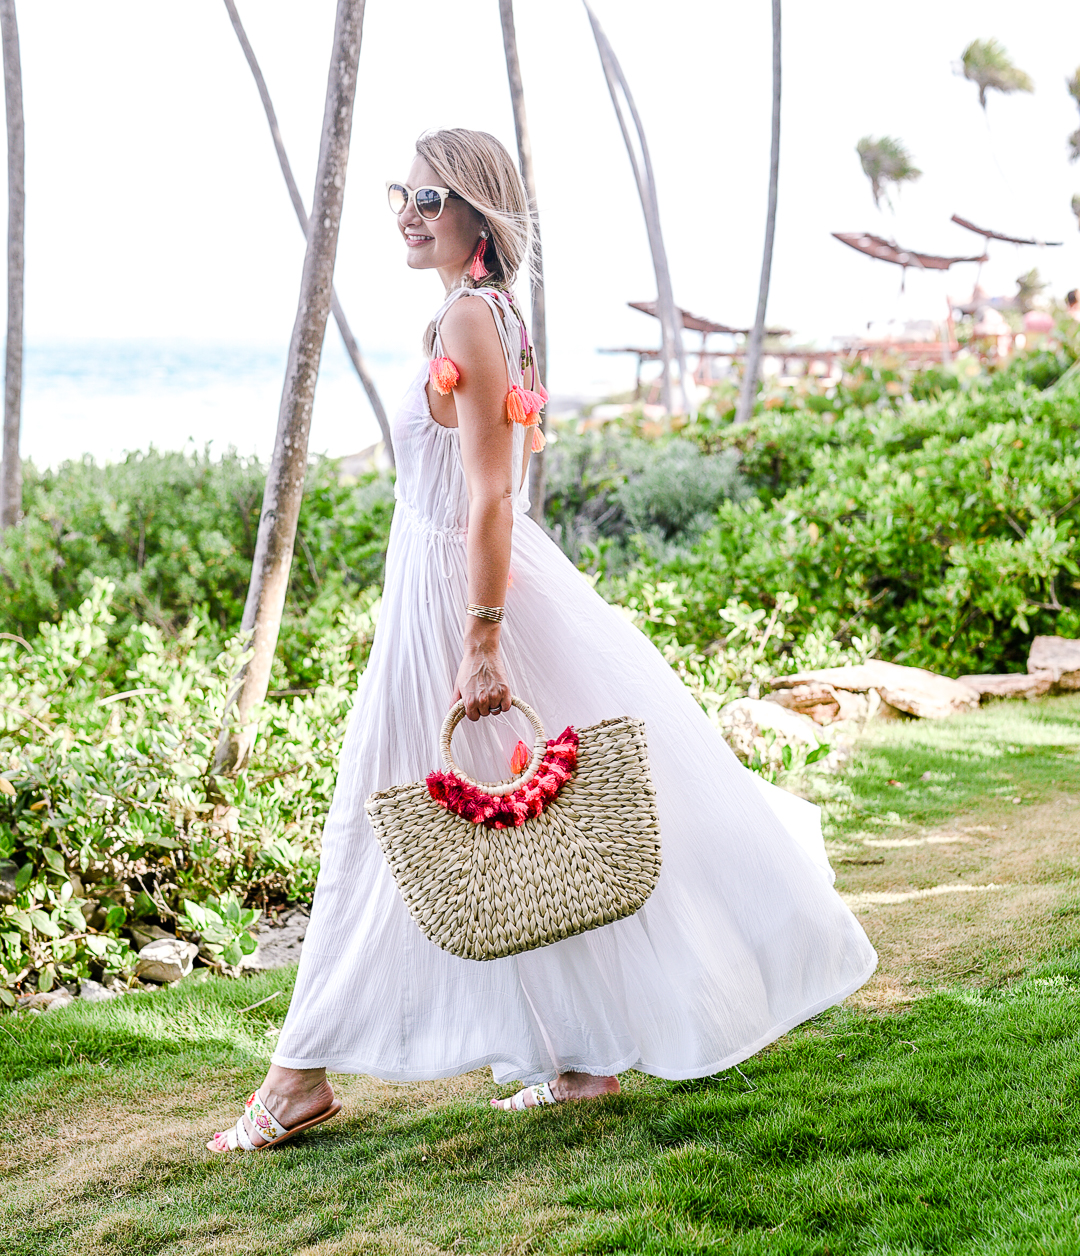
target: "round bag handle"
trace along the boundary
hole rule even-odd
[[[538,771],[547,749],[545,730],[538,714],[523,700],[513,696],[510,703],[528,717],[536,733],[531,760],[521,775],[508,782],[488,783],[475,781],[459,768],[452,757],[451,742],[454,731],[465,715],[465,705],[463,699],[459,699],[445,717],[441,732],[440,747],[445,768],[461,780],[492,796],[503,796],[513,792],[531,780]]]

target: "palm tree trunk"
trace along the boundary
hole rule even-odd
[[[681,317],[674,303],[670,274],[662,235],[654,174],[643,127],[625,76],[604,31],[586,1],[585,6],[593,32],[611,98],[630,159],[641,200],[657,283],[658,298],[657,309],[661,324],[662,387],[663,403],[669,413],[687,413],[692,409],[686,383],[688,377],[683,346]],[[619,95],[620,90],[636,131],[640,153],[635,149]],[[672,387],[672,365],[677,362],[679,369],[679,384],[677,390]]]
[[[237,676],[226,708],[227,714],[211,770],[212,775],[237,773],[248,760],[256,732],[255,711],[266,695],[286,595],[301,501],[307,472],[307,451],[314,395],[327,319],[331,308],[333,274],[345,186],[365,0],[338,0],[333,49],[327,88],[320,153],[298,305],[279,413],[275,448],[266,483],[249,589],[241,629],[250,632],[250,657]]]
[[[500,12],[506,64],[513,109],[520,168],[537,237],[535,268],[531,286],[532,308],[531,333],[539,379],[546,384],[546,329],[544,284],[538,220],[536,186],[526,115],[513,12],[513,0],[500,0]],[[540,451],[531,455],[530,514],[536,521],[542,521],[544,514],[545,483],[544,452]],[[545,427],[542,414],[541,427]]]
[[[276,116],[264,77],[233,0],[224,1],[237,37],[254,78],[267,119],[280,166],[296,214],[306,237],[308,226],[308,216],[287,155]],[[395,464],[390,427],[386,413],[373,380],[368,371],[357,342],[346,319],[335,289],[332,293],[331,310],[350,359],[365,391],[377,419],[391,464]]]
[[[744,374],[734,423],[743,423],[748,421],[752,413],[757,387],[771,273],[777,204],[780,136],[781,82],[781,0],[772,0],[772,72],[773,86],[771,132],[770,178],[766,230],[756,315],[744,366]]]
[[[0,39],[3,53],[8,159],[8,239],[7,243],[8,285],[4,404],[3,450],[0,468],[0,530],[17,523],[21,509],[21,481],[20,440],[23,340],[25,187],[24,175],[25,161],[24,126],[20,55],[15,0],[0,0]]]

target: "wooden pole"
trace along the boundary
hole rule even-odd
[[[687,413],[692,409],[686,386],[687,375],[682,336],[682,321],[674,302],[669,269],[661,229],[655,179],[643,126],[625,76],[603,29],[585,0],[585,6],[597,46],[608,88],[628,153],[641,200],[657,283],[657,311],[661,324],[662,390],[663,404],[669,413]],[[620,89],[637,135],[639,152],[634,145],[619,95]],[[672,363],[679,365],[678,390],[672,387]]]
[[[499,0],[506,66],[513,109],[520,170],[525,187],[536,237],[535,269],[531,276],[532,316],[530,329],[539,379],[546,384],[546,326],[544,280],[537,205],[536,185],[517,47],[512,0]],[[544,518],[545,470],[544,452],[532,453],[530,464],[530,515],[539,522]],[[541,414],[541,427],[546,426]]]
[[[226,719],[210,771],[214,775],[236,773],[247,763],[256,729],[255,711],[266,695],[286,595],[299,511],[307,472],[307,456],[312,407],[327,319],[331,308],[333,274],[345,186],[365,0],[338,0],[332,58],[329,72],[319,159],[301,284],[280,408],[274,452],[266,483],[249,589],[241,629],[251,632],[249,660],[239,672],[226,706]]]
[[[308,216],[287,155],[276,116],[264,77],[233,0],[223,0],[237,37],[254,78],[267,119],[280,166],[297,217],[306,237],[308,228]],[[391,464],[395,463],[390,426],[381,399],[341,306],[337,293],[333,289],[331,299],[331,310],[350,359],[365,391],[376,417]]]
[[[771,132],[770,175],[767,218],[757,309],[747,353],[741,390],[734,423],[746,423],[752,415],[760,366],[762,345],[771,272],[777,205],[780,134],[781,78],[781,0],[772,0],[772,80],[773,86]]]
[[[21,512],[21,477],[20,439],[23,343],[25,194],[25,147],[20,54],[15,0],[0,0],[0,39],[3,55],[8,161],[7,311],[2,459],[0,466],[0,530],[15,525]]]

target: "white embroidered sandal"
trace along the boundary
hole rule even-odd
[[[341,1109],[342,1103],[336,1096],[329,1107],[317,1116],[287,1129],[280,1124],[267,1108],[259,1091],[255,1091],[245,1104],[244,1113],[227,1133],[225,1147],[218,1146],[215,1141],[207,1143],[208,1150],[218,1153],[238,1151],[251,1152],[264,1151],[298,1134],[335,1116]],[[244,1123],[246,1117],[264,1143],[260,1145],[255,1144],[248,1133]]]
[[[519,1091],[508,1100],[492,1100],[493,1105],[500,1110],[520,1112],[531,1108],[555,1104],[559,1102],[552,1093],[549,1083],[545,1082],[540,1084],[527,1087]],[[532,1096],[533,1103],[526,1103],[526,1096]]]

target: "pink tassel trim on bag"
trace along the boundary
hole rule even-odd
[[[522,826],[528,818],[538,816],[557,795],[576,768],[579,738],[573,727],[567,727],[557,739],[548,740],[547,749],[538,772],[530,781],[508,795],[492,796],[448,772],[432,772],[426,779],[429,794],[437,804],[470,822],[497,829]]]
[[[450,358],[443,356],[432,360],[429,365],[429,377],[432,384],[438,393],[443,396],[448,395],[460,380],[460,374],[456,366]]]

